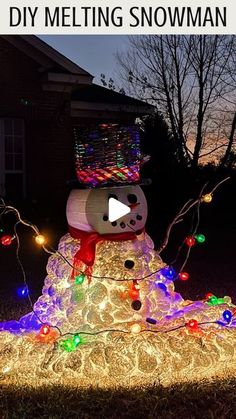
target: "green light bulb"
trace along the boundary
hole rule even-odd
[[[76,346],[80,344],[81,343],[81,339],[80,335],[75,335],[73,339],[73,341]]]
[[[211,305],[217,305],[218,303],[218,298],[215,296],[213,296],[209,298],[208,304]]]
[[[82,273],[81,274],[76,276],[75,279],[75,283],[79,285],[83,283],[85,279],[85,275],[86,274]]]
[[[69,340],[65,340],[63,343],[63,346],[65,350],[65,351],[70,352],[74,350],[75,348],[74,344],[71,340],[67,339]]]
[[[206,238],[205,239],[205,235],[201,234],[197,234],[196,236],[195,234],[195,240],[196,238],[197,242],[201,244],[205,242]]]

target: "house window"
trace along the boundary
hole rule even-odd
[[[7,197],[14,199],[22,198],[25,194],[24,187],[24,168],[25,164],[24,147],[25,137],[24,122],[22,119],[12,118],[0,118],[0,123],[0,194]]]

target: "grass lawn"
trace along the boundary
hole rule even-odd
[[[157,385],[151,387],[128,390],[120,389],[112,390],[90,389],[92,390],[70,389],[59,386],[34,389],[10,387],[2,387],[0,394],[0,411],[1,419],[20,419],[43,418],[47,419],[100,418],[161,418],[169,419],[174,418],[195,418],[206,419],[219,418],[235,419],[236,409],[236,378],[226,380],[177,385],[167,388]]]

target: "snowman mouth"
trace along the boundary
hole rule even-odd
[[[134,203],[127,206],[132,210],[141,204],[137,202],[138,203]]]

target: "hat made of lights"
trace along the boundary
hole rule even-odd
[[[109,123],[90,126],[82,126],[74,128],[74,132],[76,151],[76,172],[78,181],[82,187],[95,187],[114,186],[140,183],[140,166],[141,162],[140,141],[140,132],[137,125],[127,126],[118,124]]]

